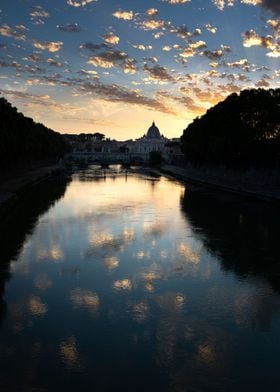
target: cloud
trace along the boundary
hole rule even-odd
[[[251,65],[248,60],[249,59],[242,59],[232,62],[223,63],[222,65],[227,67],[230,68],[238,68],[246,71],[250,71],[251,69]]]
[[[95,44],[90,42],[86,42],[80,45],[81,50],[82,49],[86,49],[90,51],[95,53],[96,52],[102,49],[112,48],[106,43],[103,43],[103,42],[99,44]]]
[[[275,58],[279,58],[280,56],[280,45],[276,46],[278,47],[272,48],[274,49],[270,52],[266,54],[269,57]]]
[[[135,74],[137,71],[136,61],[133,59],[126,59],[122,66],[124,74]]]
[[[210,24],[205,24],[205,29],[206,27],[207,31],[212,32],[210,33],[215,34],[217,31],[218,30],[217,27],[215,27]]]
[[[279,42],[274,40],[274,39],[271,35],[263,36],[258,35],[254,30],[246,31],[243,35],[244,39],[243,40],[243,46],[246,47],[258,46],[269,50],[271,51],[265,54],[269,57],[277,58],[280,57],[280,46]]]
[[[90,3],[94,2],[92,1],[98,1],[96,0],[68,0],[67,3],[69,5],[75,7],[83,7]]]
[[[27,56],[22,59],[25,61],[38,62],[42,61],[42,59],[38,54],[34,53],[32,54]]]
[[[206,50],[202,53],[211,60],[216,60],[221,58],[224,54],[224,52],[220,49],[216,49],[218,50],[212,50],[214,51],[208,50]]]
[[[223,9],[224,11],[225,6],[231,7],[234,6],[234,0],[212,0],[212,1],[217,8],[222,11]]]
[[[264,79],[259,80],[255,85],[257,87],[261,87],[259,88],[264,87],[269,87],[270,85],[268,81],[263,78]]]
[[[132,45],[132,47],[137,49],[140,50],[144,51],[148,50],[152,50],[152,45],[146,45],[146,46],[143,44],[134,44],[136,45]]]
[[[20,64],[16,61],[12,61],[10,65],[9,63],[8,66],[13,68],[18,72],[22,71],[23,69],[22,65]]]
[[[122,64],[127,58],[127,54],[118,50],[109,50],[107,51],[101,52],[95,55],[96,56],[92,56],[88,59],[88,63],[97,67],[108,68],[112,68],[116,65]]]
[[[58,67],[62,67],[64,66],[63,63],[59,62],[58,61],[51,58],[48,58],[47,61],[48,65]]]
[[[124,52],[115,49],[107,43],[95,44],[88,42],[89,43],[84,43],[79,47],[89,50],[95,54],[89,57],[87,63],[92,65],[96,67],[99,67],[107,69],[112,68],[117,66],[121,68],[125,74],[134,74],[137,70],[136,66],[136,62],[133,58],[128,58],[128,55]]]
[[[26,92],[16,90],[2,89],[1,87],[0,92],[0,94],[10,96],[17,99],[30,99],[35,102],[45,103],[48,101],[50,101],[50,96],[45,94],[39,95],[33,94]]]
[[[6,24],[5,24],[1,26],[0,27],[0,34],[1,36],[14,38],[17,40],[21,40],[25,41],[26,40],[26,36],[25,34],[28,29],[25,26],[21,25],[17,25],[15,29]]]
[[[192,32],[188,30],[188,28],[184,25],[182,25],[175,29],[170,30],[177,35],[177,37],[184,39],[189,40],[194,37],[197,36],[201,35],[201,30],[197,28],[193,31]]]
[[[254,6],[260,6],[273,13],[277,15],[280,15],[280,4],[279,0],[241,0],[239,1],[243,4]],[[212,0],[212,1],[216,6],[219,10],[223,11],[226,6],[229,7],[233,7],[235,3],[235,0]]]
[[[41,17],[44,18],[48,18],[50,16],[49,12],[46,11],[42,8],[44,7],[38,6],[34,6],[31,11],[29,15],[33,18]]]
[[[77,33],[82,31],[81,27],[76,23],[69,23],[65,25],[58,25],[56,26],[58,30],[63,31],[61,32]]]
[[[98,74],[97,71],[93,70],[83,70],[83,69],[79,71],[76,72],[82,75],[84,75],[92,77],[92,75],[95,75],[93,76],[98,78]]]
[[[115,45],[119,43],[120,39],[119,37],[112,32],[107,32],[106,34],[102,36],[105,41],[105,42]]]
[[[50,52],[56,52],[60,50],[63,45],[63,42],[59,41],[55,41],[43,42],[35,41],[33,45],[34,45],[35,48],[43,50],[46,50]]]
[[[241,3],[249,5],[254,5],[252,6],[260,5],[262,4],[262,0],[241,0]]]
[[[158,10],[155,8],[150,8],[146,10],[146,14],[150,16],[153,16],[158,15]]]
[[[169,23],[163,20],[149,19],[147,19],[140,23],[141,28],[145,30],[166,29],[169,25]]]
[[[246,47],[259,46],[265,48],[270,48],[275,45],[274,44],[273,41],[273,37],[269,35],[267,36],[262,36],[258,35],[255,31],[251,29],[250,31],[246,31],[243,35],[244,39],[243,42],[243,46]]]
[[[173,103],[179,104],[183,106],[184,108],[196,114],[201,114],[205,112],[205,108],[197,105],[192,97],[189,96],[189,92],[188,91],[188,95],[182,95],[180,96],[174,95],[167,91],[158,91],[157,95],[165,104],[169,106]]]
[[[45,24],[44,18],[45,19],[49,17],[50,17],[50,13],[44,10],[44,8],[40,6],[34,6],[31,8],[31,12],[29,14],[31,18],[30,19],[35,22],[33,23],[36,25],[41,25]]]
[[[172,47],[168,45],[164,45],[162,48],[162,51],[164,51],[168,52],[172,50],[173,48]]]
[[[182,4],[192,1],[190,0],[162,0],[160,1],[167,2],[170,4]]]
[[[154,63],[158,63],[158,58],[156,57],[144,57],[143,60],[149,62]]]
[[[170,74],[166,68],[159,65],[158,64],[151,67],[146,64],[144,66],[144,70],[149,73],[149,80],[155,81],[161,83],[163,83],[174,82],[175,80],[171,74],[170,76]]]
[[[199,41],[193,42],[189,44],[189,47],[185,48],[180,54],[181,57],[186,58],[195,56],[197,52],[197,50],[201,49],[206,47],[206,43],[204,41],[200,40]]]
[[[204,55],[211,60],[215,61],[220,59],[227,53],[231,52],[231,48],[228,46],[222,44],[221,47],[221,49],[212,50],[207,50],[203,51],[203,55]]]
[[[275,38],[278,39],[280,38],[280,20],[271,19],[267,21],[267,23],[269,26],[273,31]]]
[[[96,67],[107,68],[112,68],[114,67],[114,63],[113,61],[108,59],[104,59],[104,57],[101,53],[101,55],[97,55],[89,58],[89,59],[87,62],[87,63]],[[107,58],[107,55],[106,56]]]
[[[24,69],[21,70],[24,71],[28,72],[32,74],[41,74],[45,72],[45,69],[42,68],[36,65],[26,65]]]
[[[171,108],[167,107],[161,102],[157,99],[151,98],[146,96],[142,94],[139,90],[129,89],[123,86],[116,84],[107,85],[100,82],[90,83],[92,82],[84,82],[79,84],[78,89],[83,93],[87,93],[102,98],[107,101],[116,102],[122,102],[126,104],[138,105],[146,107],[151,110],[156,110],[164,113],[175,114]]]
[[[128,11],[124,11],[120,9],[118,10],[112,14],[115,17],[119,19],[128,20],[132,20],[134,17],[134,12],[132,10]]]

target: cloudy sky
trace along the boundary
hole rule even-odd
[[[204,113],[206,109],[223,99],[230,93],[253,87],[280,87],[280,0],[275,0],[104,0],[4,0],[0,5],[0,92],[25,114],[62,133],[103,132],[106,136],[120,140],[142,136],[153,119],[167,137],[178,137],[192,119]]]

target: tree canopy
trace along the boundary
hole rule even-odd
[[[4,98],[0,98],[0,168],[9,168],[23,163],[28,164],[37,161],[43,161],[57,158],[63,155],[66,149],[66,145],[63,136],[40,123],[36,123],[30,118],[26,117],[14,107]]]
[[[217,163],[224,164],[228,166],[239,166],[258,165],[265,166],[274,164],[279,161],[280,155],[280,89],[252,89],[240,91],[240,94],[233,93],[224,100],[208,110],[202,117],[196,119],[184,130],[182,138],[183,151],[188,159],[197,163]]]

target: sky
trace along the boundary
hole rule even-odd
[[[179,137],[190,122],[230,94],[246,88],[280,88],[280,0],[117,0],[5,0],[0,2],[0,94],[26,115],[61,133],[85,133],[102,132],[108,137],[119,140],[135,139],[143,135],[154,120],[165,137]]]

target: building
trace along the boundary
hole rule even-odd
[[[104,159],[104,156],[116,159],[122,159],[125,157],[126,160],[130,159],[139,162],[146,162],[149,160],[151,151],[159,151],[166,162],[172,163],[174,161],[182,157],[180,138],[169,139],[164,136],[154,122],[153,122],[144,135],[136,140],[119,141],[102,138],[96,138],[94,134],[66,135],[67,141],[71,146],[73,154],[84,154],[91,157],[91,159]]]
[[[148,132],[141,137],[134,141],[130,141],[126,143],[127,149],[128,147],[128,152],[135,153],[141,153],[147,154],[153,151],[160,151],[165,154],[166,150],[166,144],[170,141],[161,134],[157,126],[156,127],[154,121],[147,131]]]

